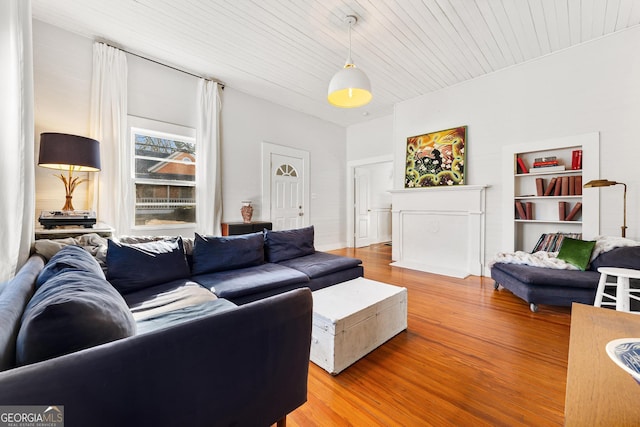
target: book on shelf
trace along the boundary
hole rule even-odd
[[[574,194],[577,195],[582,195],[582,177],[581,175],[577,175],[576,177],[575,175],[575,183]]]
[[[544,167],[557,166],[559,165],[559,161],[558,160],[554,160],[552,161],[538,162],[534,162],[533,165],[534,168]]]
[[[536,181],[536,195],[539,196],[543,196],[544,194],[544,182],[543,178],[536,178],[535,183]]]
[[[575,195],[575,175],[574,177],[573,175],[568,177],[569,179],[569,195]]]
[[[525,207],[522,202],[518,201],[516,201],[515,204],[519,219],[526,220],[527,218],[525,210]]]
[[[567,170],[565,165],[558,165],[556,166],[552,166],[534,167],[530,169],[531,174],[532,173],[547,172],[552,172],[563,171]]]
[[[547,156],[545,157],[539,157],[534,159],[534,162],[542,162],[558,160],[556,156]]]
[[[567,202],[561,201],[559,202],[558,203],[558,209],[559,219],[560,221],[564,221],[566,218],[566,210]]]
[[[562,178],[561,176],[561,196],[565,196],[569,195],[569,180],[567,176],[563,176]]]
[[[574,170],[578,170],[582,169],[582,150],[580,149],[578,150],[573,150],[572,153],[572,160],[571,169]]]
[[[518,169],[519,173],[525,174],[529,172],[523,159],[519,157],[517,157],[517,159]]]
[[[553,196],[560,196],[561,194],[562,185],[561,183],[562,177],[558,177],[555,185],[554,192]]]
[[[581,202],[577,202],[576,204],[566,217],[565,219],[566,221],[570,221],[574,219],[577,216],[581,209],[582,204]]]
[[[544,196],[548,196],[552,195],[553,192],[558,179],[557,177],[553,177],[550,181],[547,187],[544,192]]]
[[[533,203],[531,202],[526,202],[525,205],[526,220],[532,220],[534,219],[533,210]]]

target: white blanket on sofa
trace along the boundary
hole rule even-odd
[[[573,265],[568,263],[561,259],[557,258],[558,252],[551,252],[539,251],[534,253],[530,253],[522,251],[504,252],[498,253],[488,264],[489,269],[496,263],[521,264],[554,269],[577,270],[579,269]],[[618,247],[629,246],[639,246],[640,242],[620,237],[606,236],[596,236],[596,243],[591,255],[590,262],[594,260],[600,254]]]

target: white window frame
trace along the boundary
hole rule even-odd
[[[184,126],[174,124],[130,115],[128,118],[128,135],[129,147],[130,171],[128,176],[130,189],[131,199],[129,203],[129,207],[131,214],[131,230],[143,230],[147,231],[160,230],[195,229],[196,222],[176,224],[138,225],[135,224],[136,217],[135,213],[136,207],[136,184],[165,184],[187,186],[196,187],[196,181],[167,181],[148,179],[138,179],[135,175],[135,133],[142,133],[154,137],[182,140],[186,142],[193,143],[196,148],[196,156],[195,167],[198,168],[196,133],[196,129]],[[197,206],[198,200],[195,201]]]

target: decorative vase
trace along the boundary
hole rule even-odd
[[[243,220],[244,223],[250,223],[252,218],[253,211],[253,207],[251,205],[252,201],[242,201],[241,213]]]

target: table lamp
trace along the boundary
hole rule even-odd
[[[73,172],[95,172],[100,170],[100,156],[99,141],[81,136],[59,133],[42,133],[40,140],[39,161],[38,166],[69,172],[66,177],[64,173],[55,174],[64,183],[66,195],[66,201],[62,209],[64,211],[75,211],[72,202],[72,196],[76,187],[88,179],[80,179],[80,177],[73,177]]]
[[[598,180],[593,180],[586,183],[583,187],[587,188],[606,187],[616,185],[624,185],[623,200],[623,224],[621,228],[622,232],[622,237],[626,237],[626,228],[627,230],[626,221],[626,198],[627,188],[626,184],[619,182],[614,181],[610,181],[606,179],[602,179]]]

